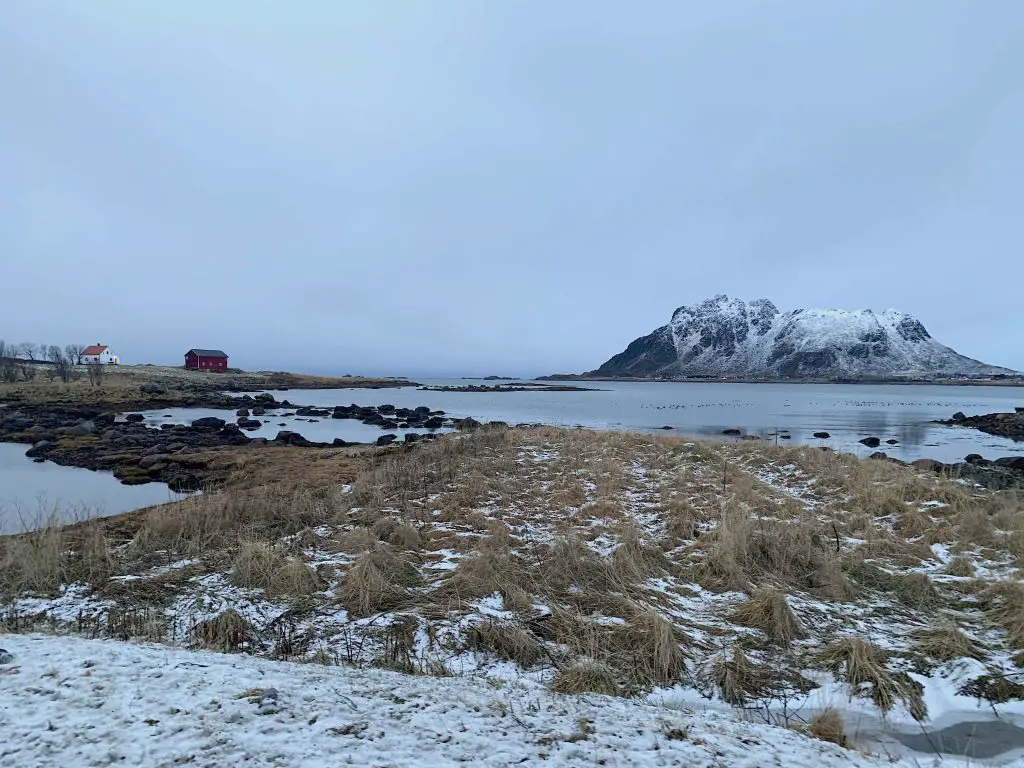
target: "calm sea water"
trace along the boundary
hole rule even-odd
[[[272,394],[297,404],[324,406],[355,403],[361,405],[429,406],[455,416],[499,421],[649,431],[669,427],[668,433],[725,439],[721,431],[734,428],[775,443],[827,445],[864,456],[875,451],[857,442],[863,437],[898,440],[897,445],[880,447],[890,455],[905,460],[927,457],[951,463],[975,452],[990,458],[1024,454],[1024,444],[974,431],[930,423],[961,410],[968,415],[1011,410],[1024,404],[1024,388],[1000,387],[687,383],[651,382],[598,382],[586,384],[601,391],[469,393],[419,391],[415,388],[384,390],[291,390]],[[313,440],[328,441],[336,437],[354,441],[371,441],[383,432],[355,421],[324,419],[312,423],[281,416],[279,410],[264,417],[268,422],[256,435],[272,437],[281,429],[296,431]],[[146,414],[151,424],[184,422],[207,415],[225,416],[225,412],[202,409],[179,409]],[[494,382],[440,380],[422,382],[429,385],[453,385]],[[827,431],[832,436],[825,441],[811,436],[818,431]]]
[[[0,443],[0,535],[41,527],[51,516],[59,522],[74,522],[90,518],[117,514],[144,507],[180,499],[181,495],[172,493],[165,484],[154,483],[137,486],[122,485],[111,473],[57,465],[50,462],[36,463],[25,457],[26,445]]]

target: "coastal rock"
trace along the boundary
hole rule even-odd
[[[437,429],[443,427],[444,423],[443,419],[437,416],[432,416],[423,422],[423,427],[427,429]]]
[[[130,413],[125,416],[125,421],[129,423],[140,423],[145,421],[145,416],[140,413]]]
[[[994,464],[999,467],[1012,470],[1018,472],[1024,472],[1024,456],[1017,456],[1015,457],[1007,457],[995,459]]]
[[[962,412],[955,412],[951,418],[952,422],[961,422],[966,420],[967,416]]]
[[[389,445],[397,440],[397,435],[393,434],[386,434],[388,435],[383,435],[377,438],[376,445],[381,446],[385,446]]]
[[[868,459],[881,460],[886,460],[890,458],[887,453],[879,451],[880,452],[875,452],[869,455]]]
[[[192,429],[199,430],[208,430],[213,431],[222,429],[226,424],[225,420],[215,417],[206,417],[195,420],[191,424]]]
[[[422,437],[417,433],[406,433],[404,436],[404,442],[409,443],[414,443],[419,441]]]
[[[889,445],[896,445],[900,442],[899,441],[895,439],[889,439],[884,442]]]
[[[283,430],[278,433],[273,442],[295,446],[307,446],[311,444],[309,441],[300,434],[292,431],[285,431]]]
[[[250,415],[249,409],[244,407],[237,410],[235,416],[242,418],[248,418]]]
[[[722,430],[721,434],[728,436],[742,436],[742,431],[738,429],[732,428]]]
[[[242,429],[249,430],[253,430],[258,429],[262,426],[262,422],[258,420],[241,417],[237,421],[237,426]]]
[[[257,406],[252,409],[251,414],[253,416],[263,416],[266,412],[265,408]]]
[[[926,471],[939,472],[945,469],[947,465],[932,459],[920,459],[910,462],[910,466],[920,470]]]
[[[990,464],[991,462],[987,461],[982,455],[974,453],[968,455],[963,459],[967,464],[974,465],[981,465]]]
[[[813,437],[821,439],[827,439],[831,437],[830,433],[825,431],[821,431],[813,433]]]
[[[868,447],[878,447],[881,442],[879,438],[875,437],[867,437],[857,441]]]

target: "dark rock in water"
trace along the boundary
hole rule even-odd
[[[779,438],[783,440],[790,440],[792,435],[786,434],[782,435],[779,435]]]
[[[888,445],[897,445],[899,441],[895,439],[889,439],[885,441]]]
[[[275,438],[273,442],[295,446],[307,446],[312,444],[300,434],[292,431],[280,431]]]
[[[386,446],[391,444],[397,439],[397,435],[393,434],[386,434],[388,435],[383,435],[377,438],[376,445],[381,446]]]
[[[813,433],[813,437],[821,439],[827,439],[831,437],[830,433],[825,431],[821,431]]]
[[[129,423],[139,423],[145,421],[145,416],[140,413],[130,413],[125,416],[125,420]]]
[[[879,438],[875,437],[868,437],[857,441],[868,447],[878,447],[881,442]]]
[[[1019,414],[1024,414],[1024,407],[1015,407],[1015,412]]]
[[[210,431],[222,429],[226,424],[225,420],[215,417],[206,417],[195,420],[191,424],[191,428],[198,430],[210,430]]]
[[[281,423],[280,423],[277,425],[283,427],[287,426],[287,424],[283,422]]]
[[[53,443],[43,440],[34,444],[25,454],[26,457],[38,457],[45,453],[47,449],[51,447]]]
[[[454,423],[457,429],[462,430],[473,430],[482,426],[480,422],[472,418],[466,418],[464,419],[457,419]]]
[[[1016,457],[1010,457],[998,458],[993,462],[996,466],[1020,472],[1024,472],[1024,456],[1020,456]]]
[[[237,422],[237,426],[242,429],[251,430],[258,429],[262,426],[262,422],[258,420],[240,417]]]
[[[437,429],[443,427],[444,422],[442,418],[436,416],[432,416],[423,423],[423,427],[427,429]]]
[[[414,443],[420,441],[421,437],[418,433],[406,433],[404,436],[404,441],[407,443]]]
[[[945,469],[946,465],[935,460],[929,459],[919,459],[910,463],[910,466],[921,470],[928,471],[939,472]]]
[[[245,418],[249,417],[250,413],[248,408],[241,408],[236,411],[236,417],[245,417]]]
[[[266,411],[263,407],[256,406],[252,409],[251,414],[253,416],[261,416],[265,415]]]
[[[11,653],[0,647],[0,665],[5,665],[13,663],[15,657]]]
[[[982,465],[990,463],[980,454],[973,453],[968,455],[964,458],[965,462],[972,465]]]
[[[658,429],[665,430],[671,430],[674,428],[673,427],[666,425],[661,427]]]
[[[272,404],[276,402],[275,398],[270,392],[258,393],[260,394],[255,395],[254,399],[259,402],[266,404]]]
[[[431,412],[430,408],[425,406],[420,406],[413,409],[417,413],[426,414],[430,414]]]
[[[723,430],[721,434],[729,436],[738,436],[742,435],[742,431],[738,429],[731,428]]]
[[[889,455],[884,452],[879,451],[871,454],[868,458],[878,460],[885,460],[889,459]]]
[[[758,441],[762,438],[756,435],[742,435],[740,439],[743,441]]]
[[[966,420],[967,416],[962,412],[955,412],[951,418],[951,421],[958,422]]]
[[[335,447],[343,447],[347,446],[351,444],[340,438],[335,438],[331,444]]]
[[[389,414],[396,412],[396,407],[391,404],[385,404],[383,405],[379,405],[377,409],[380,413]]]
[[[31,460],[35,463],[45,463],[46,459],[42,457],[36,457]]]
[[[93,420],[97,425],[108,426],[113,425],[116,419],[116,414],[112,412],[103,413],[93,416]]]

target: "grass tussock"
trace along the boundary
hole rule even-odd
[[[914,635],[918,649],[926,655],[939,661],[949,661],[961,658],[983,659],[984,655],[979,647],[951,621],[946,620],[934,628],[920,631]]]
[[[285,565],[285,560],[275,547],[263,542],[247,542],[242,544],[230,570],[229,581],[233,585],[245,588],[256,589],[272,590],[275,585],[275,579],[277,572]]]
[[[956,577],[967,578],[974,577],[976,570],[974,563],[967,557],[960,555],[952,558],[946,565],[943,570],[944,574]]]
[[[1024,650],[1024,583],[1017,581],[1004,581],[988,587],[981,595],[985,611],[994,623],[1006,632],[1008,643],[1012,649]]]
[[[190,639],[193,646],[208,650],[223,652],[238,652],[252,648],[255,643],[256,633],[251,624],[233,609],[230,608],[213,618],[199,622],[190,633]]]
[[[889,671],[887,667],[888,654],[877,646],[856,638],[845,638],[823,647],[817,655],[817,661],[822,667],[839,675],[850,687],[854,694],[867,693],[881,712],[890,712],[898,702],[904,702],[916,719],[923,719],[926,715],[920,691],[909,678]]]
[[[557,671],[551,681],[549,686],[554,692],[569,694],[592,693],[614,696],[621,694],[621,688],[612,669],[605,664],[593,661],[581,660]]]
[[[715,659],[711,666],[711,679],[724,702],[737,707],[745,707],[750,700],[759,697],[763,694],[765,681],[761,672],[753,665],[740,647],[736,645],[730,654]]]
[[[347,570],[341,583],[341,602],[353,616],[365,616],[402,606],[409,598],[409,588],[420,584],[421,578],[418,569],[384,545],[374,550],[363,553]]]
[[[805,638],[807,634],[802,624],[790,606],[785,594],[776,589],[763,589],[755,591],[752,596],[737,607],[732,617],[735,622],[743,626],[759,629],[773,642],[787,647],[793,640]]]
[[[543,646],[533,634],[522,627],[510,622],[491,620],[472,627],[467,634],[466,645],[472,650],[490,652],[505,660],[514,662],[527,669],[533,667],[546,657]]]
[[[811,721],[810,734],[814,738],[833,743],[845,748],[849,742],[845,730],[844,722],[841,712],[833,708],[826,708],[815,715]]]

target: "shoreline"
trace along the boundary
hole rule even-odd
[[[568,374],[555,374],[537,377],[534,381],[575,381],[617,383],[621,382],[638,383],[699,384],[782,384],[805,385],[821,384],[842,385],[887,385],[910,386],[983,386],[1024,388],[1024,380],[969,380],[947,379],[922,380],[914,379],[823,379],[811,378],[789,379],[741,378],[676,378],[670,379],[642,377],[602,377]]]

